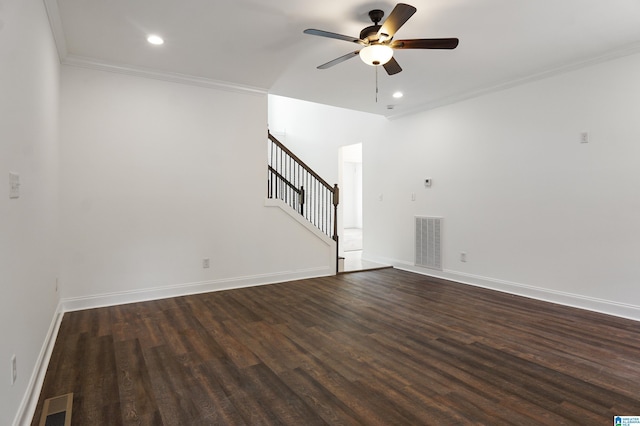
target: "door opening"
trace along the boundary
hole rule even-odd
[[[339,156],[339,169],[340,173],[339,180],[339,185],[341,189],[339,232],[340,242],[340,256],[345,258],[345,270],[349,270],[348,265],[352,263],[352,259],[361,257],[363,245],[362,177],[362,143],[340,147]]]

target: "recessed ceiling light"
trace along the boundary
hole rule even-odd
[[[393,95],[394,98],[398,99],[403,97],[403,93],[398,91],[399,92],[395,92]]]
[[[160,36],[154,35],[150,35],[147,37],[147,41],[152,44],[155,45],[161,45],[165,42],[164,41]]]

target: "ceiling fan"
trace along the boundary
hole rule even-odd
[[[316,29],[306,29],[303,33],[346,41],[359,44],[363,47],[319,66],[318,69],[326,69],[345,61],[358,55],[366,64],[374,66],[382,66],[390,76],[398,73],[403,70],[393,56],[394,49],[455,49],[460,41],[456,38],[419,39],[393,40],[395,34],[401,26],[405,24],[408,20],[418,9],[408,4],[398,3],[382,25],[379,24],[385,13],[381,10],[377,9],[369,11],[369,16],[374,24],[363,29],[359,37],[352,37]]]

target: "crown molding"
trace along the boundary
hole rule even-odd
[[[610,51],[602,55],[584,60],[574,62],[523,77],[506,81],[493,85],[443,98],[430,102],[417,105],[409,109],[393,114],[384,115],[387,119],[392,120],[416,114],[444,106],[454,104],[466,100],[530,83],[584,68],[635,54],[640,53],[640,43],[634,43],[618,49]]]
[[[161,71],[139,67],[114,63],[73,55],[68,55],[60,62],[63,65],[86,68],[90,69],[158,80],[226,91],[263,96],[268,94],[268,90],[261,88],[205,78],[184,74]]]
[[[262,96],[268,94],[268,89],[238,84],[178,73],[168,72],[121,64],[85,57],[70,54],[67,49],[66,40],[58,7],[57,0],[43,0],[51,30],[58,54],[59,60],[62,65],[66,65],[122,74],[202,87]]]

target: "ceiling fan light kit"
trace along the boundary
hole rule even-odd
[[[381,26],[379,23],[385,14],[382,10],[377,9],[369,11],[369,16],[374,25],[368,26],[362,30],[359,37],[352,37],[326,31],[314,29],[307,29],[303,33],[312,35],[341,40],[358,44],[364,46],[358,50],[346,54],[317,67],[319,69],[326,69],[345,61],[355,56],[359,56],[366,64],[374,66],[383,66],[388,75],[395,75],[403,70],[393,56],[394,49],[455,49],[459,43],[457,38],[393,40],[395,33],[418,10],[413,6],[399,2]]]
[[[387,45],[379,44],[373,44],[363,48],[359,51],[359,55],[362,61],[368,65],[374,66],[378,66],[383,65],[389,62],[393,56],[393,49]]]
[[[159,36],[154,34],[147,36],[147,40],[150,44],[155,45],[160,45],[164,44],[164,40]]]

